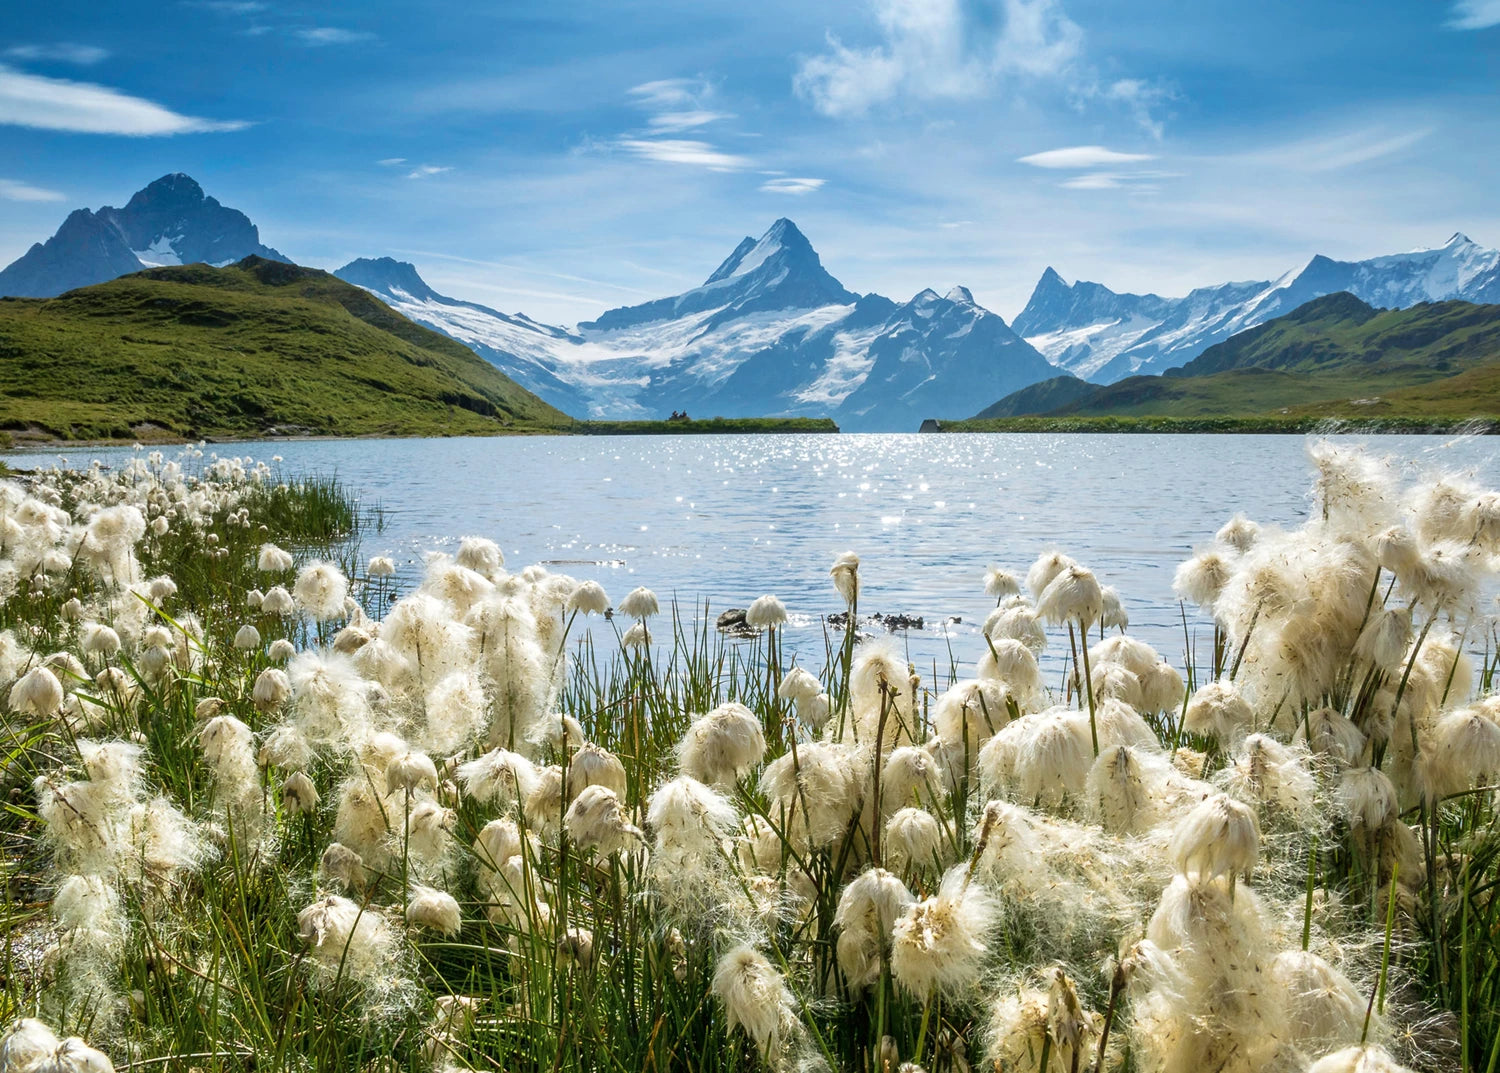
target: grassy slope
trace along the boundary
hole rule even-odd
[[[1211,348],[1183,368],[1162,376],[1131,377],[1045,411],[1029,410],[1028,424],[1046,418],[1300,419],[1330,417],[1362,421],[1403,419],[1447,423],[1500,415],[1500,306],[1453,302],[1430,303],[1405,310],[1377,311],[1343,293],[1321,298]],[[984,413],[1018,409],[1002,400]],[[962,423],[964,428],[992,427],[972,421]]]
[[[201,265],[154,269],[50,299],[0,299],[0,428],[33,429],[61,438],[199,437],[280,433],[358,435],[470,435],[549,430],[572,422],[458,343],[411,322],[364,291],[320,271],[251,258],[222,270]]]

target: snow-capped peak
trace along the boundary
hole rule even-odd
[[[752,273],[778,254],[784,252],[794,258],[804,259],[810,256],[815,263],[817,257],[807,239],[790,219],[782,217],[776,220],[758,241],[747,236],[705,282],[704,286]]]
[[[956,304],[973,305],[975,304],[973,296],[968,288],[961,285],[957,285],[950,289],[945,296],[946,300]]]

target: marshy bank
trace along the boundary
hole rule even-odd
[[[588,578],[530,565],[464,526],[418,570],[395,560],[343,486],[243,461],[134,455],[120,468],[54,472],[3,486],[6,772],[5,1018],[35,1017],[4,1043],[16,1069],[85,1055],[74,1034],[109,1053],[84,1068],[182,1061],[200,1068],[810,1068],[1262,1070],[1450,1069],[1493,1062],[1500,963],[1494,930],[1500,730],[1489,587],[1500,551],[1500,497],[1431,455],[1419,466],[1343,445],[1312,445],[1312,492],[1284,527],[1224,510],[1168,568],[1159,600],[1177,610],[1175,631],[1149,642],[1125,620],[1138,598],[1102,545],[1082,550],[985,530],[982,569],[965,571],[978,611],[946,661],[821,628],[825,612],[858,616],[890,599],[857,538],[806,565],[817,591],[770,571],[743,588],[753,640],[728,643],[688,599],[675,604],[623,573]]]

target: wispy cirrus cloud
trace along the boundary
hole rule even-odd
[[[1159,180],[1180,177],[1179,172],[1145,170],[1129,172],[1091,172],[1064,180],[1059,186],[1066,189],[1085,190],[1106,190],[1117,189],[1150,190],[1159,189]]]
[[[421,179],[449,172],[454,169],[450,166],[444,166],[428,164],[422,164],[409,171],[406,177],[410,179]]]
[[[60,62],[84,66],[89,66],[99,63],[110,55],[109,51],[97,46],[66,42],[46,44],[26,44],[9,47],[1,55],[7,58],[21,61]]]
[[[658,162],[702,167],[715,171],[736,171],[752,166],[753,161],[746,156],[726,152],[705,141],[690,139],[648,139],[627,137],[618,139],[612,144],[617,148],[641,158]]]
[[[401,157],[390,157],[376,161],[378,165],[384,167],[392,167],[401,165],[407,162],[407,158]]]
[[[70,132],[140,136],[161,136],[191,133],[239,130],[249,125],[243,121],[214,120],[181,114],[161,104],[102,85],[33,75],[0,64],[0,124]]]
[[[1500,24],[1500,0],[1458,0],[1453,5],[1446,25],[1452,29],[1467,30],[1486,29]]]
[[[1115,151],[1102,146],[1087,145],[1061,148],[1034,153],[1018,158],[1018,162],[1036,167],[1051,169],[1084,169],[1148,161],[1156,158],[1153,154],[1131,153]]]
[[[374,33],[337,27],[312,27],[291,30],[291,36],[301,44],[311,47],[352,44],[375,40]]]
[[[1265,164],[1297,171],[1324,172],[1336,171],[1396,155],[1415,145],[1432,133],[1432,127],[1421,127],[1393,132],[1379,127],[1339,134],[1320,135],[1250,154],[1246,158],[1256,163]]]
[[[712,108],[715,90],[712,84],[701,78],[673,78],[649,81],[630,88],[625,95],[630,103],[648,112],[645,129],[626,132],[608,145],[632,155],[657,162],[704,167],[716,171],[734,171],[752,166],[753,161],[746,156],[723,150],[700,133],[705,127],[734,118],[733,114]],[[666,137],[694,131],[694,138]]]
[[[795,195],[800,196],[815,192],[826,185],[827,179],[804,177],[786,177],[770,179],[760,185],[758,189],[762,192],[769,193]]]
[[[22,202],[56,202],[66,200],[66,195],[60,192],[9,179],[0,179],[0,199]]]

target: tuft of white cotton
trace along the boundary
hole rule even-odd
[[[1027,587],[1034,597],[1038,598],[1057,576],[1076,564],[1072,558],[1057,551],[1050,551],[1039,556],[1028,569],[1025,580]]]
[[[11,688],[7,702],[10,709],[18,713],[39,718],[49,718],[56,715],[63,704],[64,690],[56,675],[49,669],[43,666],[33,668],[17,680]]]
[[[773,1067],[780,1065],[784,1051],[791,1041],[797,1026],[793,997],[782,975],[765,956],[747,943],[727,951],[716,964],[712,984],[713,992],[723,1007],[730,1028],[740,1027],[755,1045],[762,1061]]]
[[[99,655],[106,658],[114,656],[121,648],[121,638],[117,631],[110,627],[96,622],[83,623],[80,629],[81,649],[89,655]]]
[[[375,556],[368,561],[366,573],[371,578],[386,578],[394,575],[396,571],[395,563],[391,558],[384,556]]]
[[[982,632],[996,644],[1004,637],[1020,641],[1035,654],[1039,655],[1046,647],[1047,639],[1035,609],[1024,605],[998,607],[987,619]]]
[[[291,570],[294,565],[294,559],[291,554],[272,543],[263,543],[259,549],[257,561],[257,567],[261,572],[272,573],[278,573]]]
[[[1270,967],[1270,976],[1282,991],[1291,1035],[1297,1044],[1307,1050],[1357,1042],[1362,1036],[1366,1001],[1352,982],[1316,952],[1289,949],[1277,955]]]
[[[252,699],[257,709],[267,712],[274,711],[286,703],[292,694],[292,685],[287,673],[277,668],[267,668],[258,674],[252,689]]]
[[[566,605],[566,610],[573,614],[602,614],[609,609],[609,599],[605,590],[596,580],[585,580],[577,585],[569,596]]]
[[[1103,589],[1092,571],[1074,563],[1058,573],[1040,594],[1037,601],[1037,613],[1045,621],[1056,624],[1079,621],[1086,627],[1099,621],[1104,611]]]
[[[1274,806],[1283,812],[1300,819],[1311,818],[1316,812],[1316,780],[1306,764],[1306,754],[1287,746],[1264,734],[1252,734],[1241,743],[1223,774],[1224,784],[1241,799]]]
[[[458,766],[457,775],[467,794],[482,803],[497,803],[502,807],[508,807],[513,802],[525,800],[535,786],[538,777],[535,765],[522,755],[497,747],[477,759]]]
[[[1295,739],[1299,744],[1304,744],[1315,754],[1331,758],[1342,766],[1353,764],[1362,755],[1366,737],[1354,723],[1335,709],[1325,706],[1308,712],[1298,724]]]
[[[1409,607],[1383,607],[1372,610],[1368,621],[1356,640],[1355,655],[1383,669],[1396,669],[1407,652],[1413,637],[1412,613]]]
[[[282,786],[282,802],[284,811],[289,815],[310,815],[315,812],[320,796],[312,779],[304,771],[295,771],[284,780]]]
[[[692,722],[676,750],[683,772],[708,785],[731,786],[760,763],[767,749],[759,718],[747,706],[736,702],[726,702]]]
[[[1356,830],[1377,830],[1396,817],[1398,796],[1395,786],[1384,772],[1375,767],[1350,767],[1342,773],[1336,793],[1336,798],[1347,821]]]
[[[11,1024],[0,1041],[0,1069],[10,1073],[38,1073],[43,1070],[61,1042],[52,1030],[42,1021],[32,1018],[22,1018]]]
[[[1226,742],[1232,741],[1247,732],[1254,719],[1254,711],[1231,680],[1225,679],[1201,686],[1188,700],[1183,725],[1185,729],[1193,733],[1214,737]]]
[[[690,874],[703,862],[717,860],[719,848],[739,826],[739,815],[729,799],[698,780],[685,775],[665,783],[650,797],[646,815],[647,826],[653,834],[657,866],[666,865],[668,876],[679,869],[682,875]]]
[[[274,616],[290,616],[296,609],[296,603],[291,593],[282,586],[277,585],[266,591],[260,602],[259,609],[264,614]]]
[[[1247,552],[1256,544],[1262,530],[1259,524],[1248,518],[1242,513],[1237,513],[1217,531],[1215,540],[1241,553]]]
[[[593,785],[603,786],[620,796],[626,792],[627,778],[624,765],[616,755],[590,741],[581,747],[569,758],[567,770],[567,788],[569,799],[575,798],[587,787]]]
[[[899,747],[890,752],[882,769],[880,786],[882,821],[904,807],[915,805],[931,807],[944,796],[944,775],[941,766],[932,754],[922,747],[908,745]]]
[[[1174,827],[1168,851],[1175,865],[1182,874],[1195,873],[1208,880],[1223,875],[1249,877],[1258,860],[1260,841],[1259,822],[1253,809],[1223,794],[1217,794],[1193,808]]]
[[[817,848],[829,845],[844,835],[852,819],[859,814],[864,798],[864,775],[868,760],[861,751],[843,744],[811,742],[783,754],[767,765],[762,773],[760,787],[770,800],[769,815],[793,845]]]
[[[860,558],[852,551],[847,551],[837,556],[829,572],[833,586],[846,605],[852,607],[857,603],[860,591],[860,578],[859,574]],[[852,629],[854,624],[850,623],[846,626]]]
[[[1234,564],[1224,552],[1216,548],[1211,548],[1197,554],[1177,567],[1173,578],[1173,589],[1179,596],[1205,611],[1211,611],[1232,575]]]
[[[251,651],[259,648],[261,644],[261,634],[252,624],[245,624],[240,627],[234,635],[232,643],[234,648],[240,651]]]
[[[327,895],[307,906],[297,914],[299,937],[308,944],[311,957],[325,978],[344,978],[363,984],[373,983],[388,971],[394,944],[394,937],[388,924],[378,911],[337,895]]]
[[[320,874],[324,879],[338,884],[345,889],[359,889],[364,887],[366,879],[364,861],[358,853],[341,843],[333,842],[326,848],[321,856],[319,868]]]
[[[644,837],[642,832],[629,821],[629,816],[614,790],[602,785],[595,784],[586,787],[577,795],[564,817],[564,824],[571,839],[581,847],[608,856],[634,849]]]
[[[822,685],[814,675],[802,667],[795,667],[786,672],[778,686],[777,693],[779,698],[792,701],[799,704],[816,696],[822,692]]]
[[[616,609],[618,613],[626,617],[642,621],[659,613],[659,604],[654,591],[644,587],[638,587],[630,592],[620,603]]]
[[[462,920],[460,906],[456,899],[446,892],[429,886],[414,885],[409,892],[406,913],[407,924],[429,929],[443,936],[456,936],[461,929]]]
[[[911,908],[916,900],[899,877],[876,866],[860,874],[845,887],[839,898],[833,921],[839,933],[836,946],[838,964],[850,989],[857,992],[869,987],[879,979],[883,962],[888,958],[892,933],[897,920]]]
[[[339,567],[335,564],[323,561],[314,561],[305,565],[299,573],[294,584],[293,592],[296,602],[314,621],[325,622],[346,617],[345,601],[348,594],[348,581]]]
[[[911,905],[893,926],[890,966],[893,979],[904,992],[923,1003],[940,993],[959,998],[977,982],[987,949],[985,937],[995,919],[995,906],[981,885],[969,883],[967,865],[960,865],[946,872],[938,893]]]
[[[1014,572],[995,566],[991,566],[984,575],[984,590],[987,595],[994,597],[998,600],[1020,593],[1020,580]]]
[[[950,851],[956,840],[947,824],[925,809],[909,806],[893,813],[885,825],[882,847],[885,863],[897,873],[939,873],[952,855]]]
[[[643,619],[632,624],[621,637],[621,647],[626,650],[637,649],[649,649],[653,639]]]
[[[747,610],[745,616],[746,625],[753,629],[760,630],[772,629],[787,623],[787,613],[782,601],[773,595],[767,594],[755,599]]]
[[[454,560],[458,566],[474,571],[493,581],[504,566],[504,556],[502,550],[495,541],[483,537],[469,536],[461,539],[459,549]]]
[[[1432,749],[1425,759],[1423,777],[1428,798],[1436,800],[1467,790],[1476,784],[1492,781],[1500,772],[1500,724],[1474,708],[1464,708],[1446,714],[1438,720],[1432,731]]]

